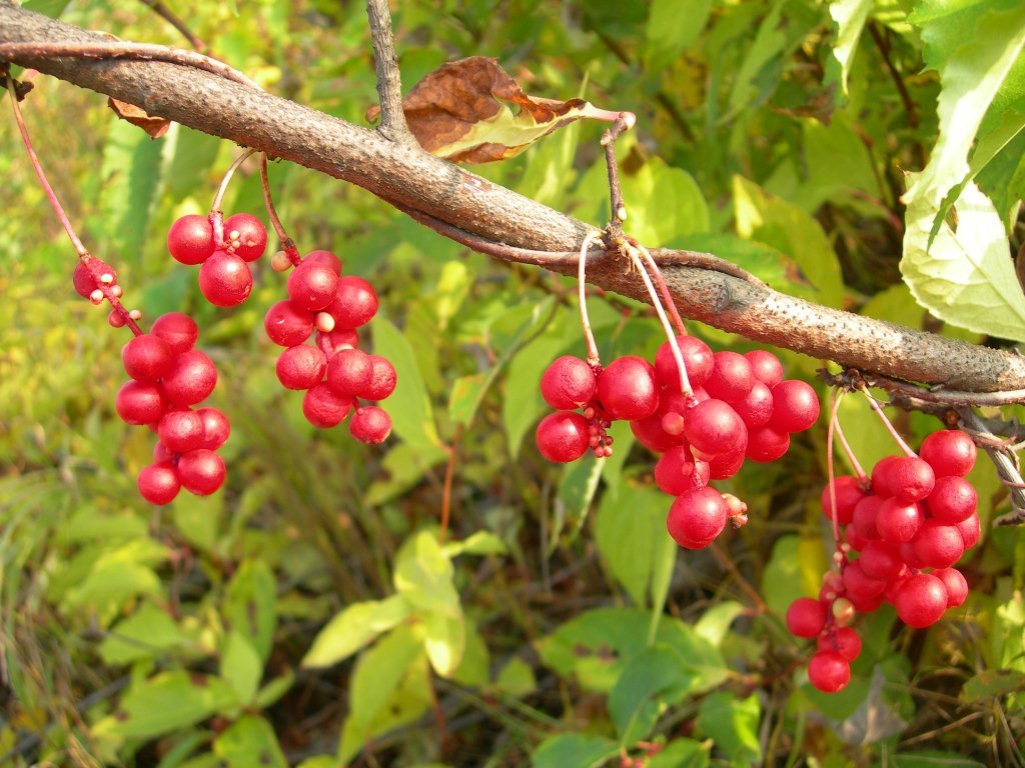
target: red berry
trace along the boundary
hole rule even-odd
[[[319,332],[317,338],[318,345],[325,353],[330,358],[337,350],[348,347],[355,348],[359,348],[359,337],[356,329],[336,328],[327,333]]]
[[[788,629],[795,636],[805,638],[814,637],[822,632],[827,616],[826,607],[818,600],[806,597],[802,597],[794,600],[788,607],[785,618]]]
[[[884,499],[875,495],[867,495],[856,503],[852,513],[852,522],[851,526],[858,535],[866,540],[874,540],[880,538],[877,522],[878,514]]]
[[[836,502],[836,522],[840,525],[846,525],[852,522],[854,508],[866,495],[857,478],[849,475],[842,475],[834,478],[832,485],[833,491],[832,495]],[[825,517],[830,520],[834,518],[831,502],[830,484],[827,483],[822,492],[820,498],[821,508]]]
[[[850,663],[838,653],[830,651],[819,651],[813,655],[808,665],[808,675],[810,683],[817,689],[826,693],[836,693],[844,689],[850,681],[851,676]]]
[[[158,317],[151,326],[151,334],[165,340],[172,354],[177,355],[187,351],[193,347],[198,337],[198,327],[194,320],[184,313],[176,312],[171,312]]]
[[[901,457],[893,456],[887,456],[877,462],[873,468],[871,474],[871,482],[872,492],[878,496],[887,497],[894,495],[894,491],[891,481],[891,471],[894,464]]]
[[[948,593],[943,581],[930,574],[919,573],[907,577],[896,590],[893,601],[894,606],[900,619],[909,626],[916,628],[929,627],[941,618],[947,607]]]
[[[535,433],[536,444],[542,455],[550,461],[563,463],[572,461],[581,457],[589,446],[589,428],[588,421],[578,413],[566,411],[560,411],[548,415],[539,423]]]
[[[385,410],[376,406],[367,406],[357,410],[350,421],[349,428],[350,434],[358,441],[369,445],[382,443],[388,436],[391,430],[391,419]]]
[[[862,649],[862,642],[860,637],[854,629],[844,626],[835,628],[835,630],[820,635],[817,641],[817,647],[819,651],[829,651],[837,653],[847,661],[854,661],[859,657]]]
[[[160,419],[157,430],[160,442],[169,450],[175,453],[183,453],[199,448],[203,445],[205,432],[203,418],[198,412],[189,410],[173,410],[168,412]]]
[[[176,220],[170,227],[167,237],[167,248],[172,257],[180,263],[188,265],[196,265],[202,263],[213,254],[215,248],[213,228],[207,217],[198,215],[185,215]]]
[[[253,286],[252,274],[247,263],[238,255],[225,251],[217,251],[202,264],[199,273],[199,286],[203,295],[211,304],[221,307],[235,306],[242,303],[249,295]]]
[[[943,568],[951,566],[959,560],[964,553],[965,549],[963,537],[958,529],[952,525],[946,525],[934,519],[927,519],[912,541],[915,553],[924,566],[930,568]]]
[[[783,380],[784,373],[782,365],[778,358],[768,350],[756,349],[743,354],[750,364],[755,378],[767,386],[770,390]]]
[[[892,495],[901,502],[908,503],[925,499],[933,489],[935,481],[935,476],[929,464],[916,456],[901,456],[893,459],[889,464],[887,469],[888,473],[887,479]]]
[[[736,451],[731,453],[715,455],[708,460],[709,472],[711,480],[721,480],[729,478],[736,474],[742,467],[746,457],[744,451]]]
[[[597,383],[594,370],[586,361],[569,355],[559,357],[548,366],[542,375],[540,383],[540,391],[545,401],[555,410],[573,410],[584,407],[594,399],[597,387]]]
[[[688,377],[688,381],[692,388],[702,386],[708,379],[712,372],[714,360],[712,351],[704,342],[693,336],[677,336],[677,341]],[[680,388],[679,370],[670,344],[667,340],[660,345],[655,357],[655,371],[659,384],[678,392]]]
[[[170,503],[176,496],[180,488],[180,483],[174,467],[170,463],[160,462],[144,467],[137,476],[137,488],[144,499],[152,504],[163,505]]]
[[[693,462],[688,449],[684,446],[670,447],[659,459],[654,466],[654,475],[657,486],[664,492],[673,496],[679,496],[689,489],[706,485],[710,478],[708,463],[701,461]]]
[[[670,535],[680,546],[690,549],[698,549],[708,546],[724,529],[729,517],[729,509],[721,494],[715,489],[706,486],[687,490],[674,500],[667,517],[667,528]]]
[[[685,419],[684,434],[691,447],[705,457],[736,452],[745,448],[748,436],[744,423],[730,405],[719,399],[709,399],[698,404],[688,412]]]
[[[306,418],[314,427],[325,429],[335,426],[343,421],[348,414],[353,404],[351,397],[338,394],[325,383],[321,383],[309,389],[304,396],[302,408]]]
[[[922,443],[919,453],[922,459],[931,465],[937,478],[952,475],[963,476],[970,471],[974,464],[977,452],[975,444],[967,434],[957,430],[941,430],[928,435]]]
[[[955,568],[941,568],[933,571],[931,575],[941,580],[946,588],[948,596],[947,608],[961,606],[966,601],[969,589],[967,582],[963,574]]]
[[[217,369],[207,355],[196,349],[192,349],[175,357],[170,369],[161,382],[161,388],[166,399],[175,405],[186,406],[197,404],[208,397],[215,387],[217,380]]]
[[[224,220],[223,227],[226,248],[247,262],[254,261],[263,255],[267,241],[267,233],[263,224],[255,217],[246,213],[237,213]]]
[[[879,540],[870,540],[860,550],[860,556],[858,562],[865,575],[873,579],[879,579],[885,581],[890,581],[898,577],[903,568],[904,562],[895,546]]]
[[[151,334],[143,334],[133,338],[123,346],[121,352],[122,360],[125,370],[130,377],[136,380],[149,383],[154,383],[166,374],[172,366],[173,356],[167,343],[162,339]]]
[[[748,427],[749,432],[765,426],[769,423],[773,409],[773,397],[769,387],[760,381],[756,381],[746,396],[730,404]]]
[[[714,353],[714,368],[709,378],[703,385],[711,397],[729,402],[741,400],[748,394],[756,381],[748,359],[740,354],[728,350]]]
[[[226,442],[230,435],[230,424],[224,413],[217,408],[205,407],[196,410],[203,420],[203,440],[200,447],[210,450],[217,450]]]
[[[269,339],[275,344],[286,347],[291,347],[301,344],[307,340],[312,333],[314,324],[314,315],[310,312],[299,308],[286,299],[272,305],[265,314],[264,327]]]
[[[811,427],[819,416],[819,401],[815,390],[803,380],[784,380],[772,388],[773,400],[773,412],[769,425],[789,433],[801,432]]]
[[[116,284],[117,278],[116,272],[111,266],[99,259],[91,256],[89,266],[83,261],[78,262],[73,273],[73,284],[77,293],[84,298],[91,299],[92,293],[101,286],[94,275],[110,274],[112,278],[110,285]]]
[[[326,309],[335,299],[340,277],[331,266],[315,262],[303,262],[297,266],[288,277],[286,289],[292,302],[296,307],[309,311],[317,311]]]
[[[170,464],[175,456],[159,440],[154,444],[153,453],[153,462],[156,464],[166,463]]]
[[[209,495],[217,491],[224,482],[226,471],[223,460],[218,454],[211,450],[201,448],[184,453],[179,459],[177,469],[179,478],[183,487],[193,494],[202,496]]]
[[[910,541],[917,534],[923,523],[924,515],[920,506],[917,502],[903,503],[892,497],[884,500],[878,510],[876,517],[876,527],[882,540],[894,544]]]
[[[765,426],[751,431],[748,436],[746,451],[747,457],[756,462],[766,463],[778,460],[788,451],[790,444],[790,437],[788,433],[777,430],[770,426]]]
[[[157,385],[129,379],[119,390],[115,399],[115,407],[118,414],[125,423],[132,425],[143,425],[159,421],[163,415],[166,407],[161,393]]]
[[[844,568],[842,577],[845,589],[845,594],[852,602],[859,603],[881,595],[887,584],[885,580],[872,578],[865,573],[858,561],[848,562]]]
[[[978,501],[977,493],[972,485],[962,477],[956,475],[938,476],[933,490],[927,499],[927,505],[932,516],[942,522],[952,524],[961,522],[976,512]]]
[[[295,390],[306,390],[320,383],[324,376],[327,366],[327,358],[321,350],[311,345],[302,344],[285,349],[280,355],[276,363],[276,373],[280,382],[285,388]]]
[[[971,549],[979,542],[981,535],[980,519],[977,513],[973,512],[970,516],[954,525],[961,533],[965,546],[965,550]]]
[[[339,277],[335,298],[325,310],[335,318],[339,326],[347,328],[356,328],[365,324],[376,314],[378,307],[378,298],[372,286],[364,279],[350,275]]]
[[[342,271],[342,262],[340,258],[330,251],[318,249],[310,252],[302,259],[302,263],[316,264],[325,265],[331,268],[334,273],[340,276]]]
[[[351,397],[356,396],[362,397],[365,390],[370,387],[373,375],[373,364],[366,352],[356,349],[342,349],[334,354],[328,362],[327,367],[327,383],[333,390],[342,395]]]
[[[635,356],[625,356],[615,360],[603,369],[597,380],[597,398],[610,418],[625,420],[643,419],[655,413],[659,404],[659,392],[654,376],[654,369],[645,359]]]
[[[674,434],[665,430],[666,416],[660,409],[651,415],[643,419],[629,421],[631,430],[638,442],[651,451],[657,453],[662,453],[673,447],[682,445],[685,440],[682,434],[683,420],[680,416],[679,425],[680,431]],[[669,423],[676,429],[675,423],[670,418]]]
[[[369,358],[372,365],[372,372],[371,381],[368,387],[364,388],[362,397],[371,401],[382,401],[391,395],[397,385],[397,373],[389,360],[380,355],[370,354]]]

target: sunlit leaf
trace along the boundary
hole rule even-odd
[[[401,595],[394,595],[379,601],[370,601],[349,605],[328,622],[315,637],[312,645],[302,660],[302,666],[312,668],[329,666],[346,658],[404,620],[411,612],[411,604]]]

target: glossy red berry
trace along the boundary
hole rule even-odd
[[[932,492],[926,500],[931,514],[934,518],[942,522],[951,524],[958,523],[966,519],[976,512],[978,503],[977,493],[972,485],[962,477],[955,475],[948,475],[937,478]]]
[[[741,451],[746,447],[748,436],[744,423],[728,403],[717,399],[710,399],[698,404],[686,414],[684,428],[684,434],[692,449],[697,450],[702,458]]]
[[[736,451],[717,455],[707,459],[709,468],[709,475],[712,480],[720,480],[727,479],[735,475],[742,467],[746,457],[744,451]]]
[[[750,364],[747,358],[736,352],[726,350],[714,353],[714,364],[712,372],[709,378],[703,385],[711,397],[730,402],[743,399],[750,391],[756,381]]]
[[[862,570],[869,578],[890,581],[898,577],[904,567],[904,562],[900,555],[898,548],[891,544],[878,540],[870,540],[860,550],[860,556],[858,562]]]
[[[677,336],[677,341],[688,377],[688,381],[692,388],[702,386],[708,379],[712,372],[714,361],[712,350],[704,342],[693,336]],[[670,344],[666,341],[662,343],[656,353],[654,366],[658,383],[677,392],[680,388],[679,370]]]
[[[826,693],[836,693],[844,689],[850,681],[851,676],[850,663],[838,653],[831,651],[819,651],[813,655],[808,665],[808,675],[810,683],[817,689]]]
[[[314,315],[310,312],[297,307],[287,300],[283,300],[272,305],[268,310],[264,319],[264,327],[269,339],[275,344],[286,347],[291,347],[301,344],[307,340],[313,332],[314,322]]]
[[[137,477],[137,487],[142,497],[151,504],[162,505],[170,503],[178,494],[180,487],[180,483],[174,467],[169,462],[159,462],[142,468]]]
[[[911,541],[918,532],[924,520],[924,514],[918,502],[902,503],[893,496],[884,500],[878,510],[876,517],[876,527],[882,539],[892,544],[898,544]]]
[[[167,247],[171,256],[180,263],[188,265],[196,265],[202,263],[213,254],[215,247],[213,228],[211,223],[207,217],[198,215],[187,215],[179,218],[170,227],[167,238]]]
[[[164,340],[151,334],[143,334],[133,338],[123,346],[121,352],[122,360],[126,373],[135,380],[150,383],[156,382],[170,370],[174,358],[168,345]]]
[[[594,370],[587,362],[579,358],[567,355],[557,358],[545,369],[540,382],[540,391],[545,401],[555,410],[574,410],[585,406],[594,400],[597,388],[597,382]]]
[[[327,363],[327,383],[333,390],[342,395],[363,397],[363,392],[370,387],[373,375],[373,364],[368,354],[358,349],[342,349],[335,353]]]
[[[199,272],[199,283],[200,291],[211,304],[221,307],[237,306],[247,299],[253,287],[252,274],[247,263],[236,254],[225,251],[217,251],[204,261]]]
[[[318,311],[327,308],[335,299],[340,278],[331,266],[315,262],[302,261],[289,275],[286,288],[291,301],[296,307],[309,311]]]
[[[157,429],[157,433],[160,441],[169,450],[175,453],[181,453],[191,451],[202,446],[205,432],[203,418],[198,412],[184,409],[170,410],[160,419]]]
[[[535,433],[536,445],[543,456],[550,461],[563,463],[573,461],[581,457],[588,448],[590,438],[588,421],[578,413],[567,411],[560,411],[548,415],[539,423]]]
[[[371,320],[378,310],[378,298],[371,284],[362,278],[350,275],[339,277],[335,298],[326,309],[335,319],[339,326],[346,328],[358,328]]]
[[[819,401],[815,390],[805,382],[800,380],[784,380],[772,388],[773,400],[773,412],[769,425],[789,433],[801,432],[811,427],[819,416]]]
[[[211,450],[200,448],[183,454],[179,459],[177,467],[178,476],[182,486],[191,493],[202,496],[209,495],[217,491],[223,483],[226,475],[226,470],[223,460],[218,454]]]
[[[169,402],[179,406],[189,406],[199,403],[208,397],[215,387],[217,380],[217,370],[210,358],[200,350],[192,349],[175,357],[167,374],[162,378],[160,386],[165,397]]]
[[[678,446],[669,448],[659,459],[654,466],[654,476],[657,486],[664,492],[673,496],[678,496],[693,488],[706,485],[710,478],[709,466],[706,462],[700,461],[694,462],[686,446]]]
[[[255,217],[246,213],[236,213],[224,220],[223,225],[226,249],[248,262],[254,261],[263,255],[267,242],[267,233],[263,224]]]
[[[784,372],[782,365],[778,358],[768,350],[756,349],[743,354],[750,364],[754,377],[767,386],[770,390],[783,380]]]
[[[848,562],[844,569],[842,576],[845,589],[845,594],[852,602],[861,603],[882,594],[887,584],[885,580],[873,578],[864,572],[859,561]]]
[[[937,478],[952,475],[964,476],[972,469],[976,458],[976,446],[968,435],[958,430],[941,430],[928,435],[922,443],[919,453],[922,459],[931,465]]]
[[[955,526],[944,524],[934,519],[926,519],[912,542],[917,557],[924,567],[937,569],[951,566],[959,560],[965,551],[964,541],[960,532]]]
[[[129,379],[119,390],[115,399],[115,408],[118,414],[125,423],[132,425],[142,425],[157,422],[163,416],[166,406],[162,395],[157,385]]]
[[[150,333],[155,336],[164,340],[173,355],[181,354],[191,349],[198,339],[198,327],[194,320],[186,314],[178,312],[171,312],[160,316],[152,324]]]
[[[280,383],[287,389],[298,390],[306,390],[322,382],[327,366],[327,359],[323,352],[315,346],[305,344],[301,344],[296,346],[285,349],[278,358],[276,365],[276,373]]]
[[[814,637],[821,633],[825,625],[827,615],[826,606],[818,600],[806,597],[802,597],[794,600],[787,609],[785,619],[788,630],[797,637],[808,638]]]
[[[73,273],[73,284],[77,293],[84,298],[91,299],[93,292],[100,287],[96,276],[111,275],[110,285],[116,284],[117,278],[117,273],[108,263],[91,256],[88,266],[83,260],[78,262]]]
[[[961,533],[965,546],[966,551],[976,545],[979,541],[981,537],[981,528],[979,516],[975,511],[970,516],[954,525]]]
[[[857,478],[849,475],[841,475],[834,478],[832,485],[832,491],[829,483],[824,487],[820,497],[820,503],[823,514],[827,519],[832,520],[834,516],[831,498],[835,498],[836,504],[836,522],[840,525],[846,525],[852,522],[854,509],[857,503],[866,496]]]
[[[370,445],[382,443],[388,436],[391,430],[391,419],[385,410],[376,406],[367,406],[357,410],[350,421],[349,428],[350,433],[357,441]]]
[[[755,381],[751,389],[742,399],[734,401],[730,404],[748,427],[749,432],[765,426],[769,423],[773,410],[773,397],[769,387],[760,381]]]
[[[860,655],[862,648],[862,640],[856,631],[850,627],[842,626],[820,635],[817,641],[817,647],[819,651],[830,651],[836,653],[849,662],[856,660]]]
[[[894,456],[887,456],[877,462],[874,466],[871,473],[871,485],[872,491],[875,495],[883,497],[888,497],[893,495],[893,488],[890,480],[891,474],[890,470],[893,464],[900,457]]]
[[[363,391],[362,395],[366,400],[375,401],[382,401],[391,395],[397,385],[397,374],[391,362],[382,356],[371,354],[369,358],[372,365],[372,374],[370,383]]]
[[[325,250],[319,249],[310,252],[302,259],[302,263],[317,264],[324,265],[330,267],[335,274],[340,276],[342,271],[342,262],[340,258],[332,252]]]
[[[217,408],[209,407],[196,409],[203,421],[203,439],[200,447],[210,450],[217,450],[227,441],[230,435],[230,424],[224,413]]]
[[[893,603],[899,618],[907,625],[916,628],[925,628],[937,622],[946,610],[948,601],[948,593],[943,581],[930,574],[919,573],[907,577],[897,589],[893,599]]]
[[[766,426],[752,430],[748,435],[746,451],[747,457],[756,462],[766,463],[778,460],[789,450],[790,442],[790,437],[788,433],[777,430],[770,426]]]
[[[348,414],[353,404],[351,397],[339,394],[333,390],[324,382],[309,389],[304,396],[302,408],[306,418],[314,427],[325,429],[335,426],[343,421]]]
[[[885,498],[874,495],[867,495],[856,503],[852,512],[851,524],[848,530],[853,529],[862,539],[871,540],[879,539],[880,535],[877,525],[878,514]]]
[[[925,499],[933,489],[935,481],[935,476],[930,464],[915,456],[899,456],[890,461],[887,469],[888,473],[887,481],[892,495],[901,502],[908,503]]]
[[[947,608],[961,606],[967,598],[969,590],[967,582],[964,576],[959,570],[950,567],[946,568],[934,570],[931,575],[941,580],[946,588],[948,596]]]
[[[667,517],[667,528],[670,535],[680,546],[690,549],[698,549],[708,546],[724,529],[729,517],[729,509],[721,494],[715,489],[706,486],[687,490],[674,500]]]
[[[597,380],[597,397],[605,411],[611,419],[633,420],[646,418],[657,411],[659,400],[659,392],[655,380],[653,367],[644,359],[636,356],[625,356],[615,360],[603,369]]]

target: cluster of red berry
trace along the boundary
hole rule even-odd
[[[659,347],[653,365],[641,357],[622,357],[603,368],[571,356],[558,357],[545,371],[539,384],[543,398],[557,411],[545,417],[536,428],[536,442],[541,453],[551,461],[566,462],[577,459],[589,449],[598,457],[611,455],[611,439],[605,432],[612,420],[628,420],[639,443],[661,455],[653,470],[659,488],[675,497],[666,522],[671,536],[682,546],[693,549],[707,546],[721,533],[730,518],[742,525],[746,506],[736,498],[707,487],[708,481],[733,477],[747,459],[766,463],[780,458],[789,448],[790,434],[808,429],[819,416],[819,402],[814,389],[801,380],[783,380],[783,367],[774,355],[761,349],[742,354],[729,351],[713,352],[703,341],[691,336],[678,336],[676,341],[692,392],[685,395],[675,353],[668,340]]]
[[[199,272],[199,287],[205,298],[212,304],[222,307],[236,306],[244,301],[252,291],[253,279],[248,263],[263,256],[267,241],[267,233],[262,223],[251,214],[237,213],[222,221],[219,214],[215,213],[208,217],[197,215],[182,216],[172,224],[167,237],[167,248],[174,259],[185,265],[201,265]]]
[[[376,402],[386,399],[396,387],[396,370],[385,357],[360,351],[358,329],[370,321],[378,309],[378,298],[371,284],[360,277],[342,274],[342,263],[334,253],[317,249],[302,259],[289,276],[286,287],[289,298],[272,305],[266,314],[264,324],[267,335],[273,343],[285,347],[276,364],[277,375],[284,388],[306,391],[303,401],[303,413],[309,422],[320,429],[338,425],[355,409],[349,424],[350,434],[361,443],[374,444],[383,442],[391,431],[391,420],[386,410],[374,405],[359,406],[359,400]],[[307,344],[315,329],[316,343]]]
[[[844,540],[836,557],[840,569],[825,574],[819,599],[800,598],[789,607],[786,619],[790,632],[800,637],[818,637],[818,651],[809,662],[809,678],[814,686],[829,693],[844,689],[850,678],[850,664],[858,655],[861,644],[856,632],[848,626],[857,613],[869,613],[885,602],[893,604],[899,618],[908,626],[924,629],[938,621],[947,609],[964,603],[969,589],[964,575],[952,566],[980,539],[980,522],[977,512],[977,493],[964,477],[973,467],[977,451],[971,438],[958,430],[944,430],[929,435],[923,442],[918,455],[889,456],[876,463],[869,477],[839,476],[822,493],[822,512],[841,529]]]

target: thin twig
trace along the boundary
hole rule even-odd
[[[1022,478],[1016,455],[1007,448],[999,445],[998,441],[990,440],[978,440],[979,437],[992,437],[985,422],[969,408],[959,408],[958,412],[964,429],[970,435],[981,445],[993,463],[1000,480],[1009,490],[1012,511],[994,520],[994,525],[1004,526],[1025,524],[1025,483]]]
[[[873,22],[869,21],[866,26],[873,40],[881,55],[886,68],[894,82],[900,96],[908,121],[908,125],[913,128],[918,127],[919,121],[914,101],[911,97],[901,75],[897,70],[890,57],[890,47]]]
[[[840,404],[845,393],[843,390],[831,390],[831,396],[833,400],[830,410],[830,418],[827,431],[827,479],[829,492],[830,514],[836,553],[843,555],[842,541],[839,527],[835,483],[833,442],[838,424],[838,413]]]
[[[451,443],[448,447],[448,458],[445,471],[439,533],[438,538],[438,544],[443,545],[449,528],[452,505],[452,492],[455,468],[458,461],[458,446],[462,431],[462,425],[457,423]]]
[[[601,140],[605,155],[610,193],[610,219],[608,230],[611,242],[606,244],[614,248],[613,242],[622,235],[622,224],[626,219],[627,213],[618,176],[618,167],[614,145],[619,136],[635,124],[636,118],[634,114],[629,112],[622,112],[612,126],[603,133]]]
[[[301,262],[302,258],[295,244],[286,231],[276,211],[271,194],[269,185],[267,157],[265,153],[261,153],[260,164],[261,185],[268,217],[284,251],[292,265],[296,266]]]
[[[651,302],[662,325],[675,362],[678,368],[680,381],[681,391],[688,403],[693,403],[693,393],[676,334],[667,316],[663,303],[648,273],[648,267],[642,259],[640,254],[648,252],[627,242],[626,251],[640,275],[651,298]],[[653,267],[655,275],[662,278],[649,253],[647,257]],[[675,306],[670,297],[666,301],[675,311]]]
[[[243,74],[225,63],[195,51],[153,44],[116,41],[107,42],[39,43],[0,43],[0,59],[11,59],[15,57],[127,59],[164,62],[201,70],[262,91],[259,86]]]
[[[387,0],[366,0],[366,10],[369,21],[375,62],[376,83],[381,109],[379,132],[391,141],[411,147],[420,147],[409,128],[403,111],[401,77],[395,53],[390,11]]]
[[[160,0],[139,0],[143,3],[173,26],[189,43],[194,48],[200,53],[205,54],[208,50],[208,46],[196,35],[190,30],[183,20],[166,7]]]
[[[903,396],[926,403],[933,403],[951,408],[997,406],[1017,404],[1025,404],[1025,389],[980,393],[946,389],[939,387],[929,388],[877,374],[851,370],[832,375],[823,369],[819,371],[820,377],[830,385],[851,388],[851,381],[860,381],[871,387],[883,389],[892,394]]]
[[[905,456],[912,457],[916,455],[883,412],[881,407],[868,390],[867,386],[863,386],[860,391],[863,393],[871,408],[894,440]]]

